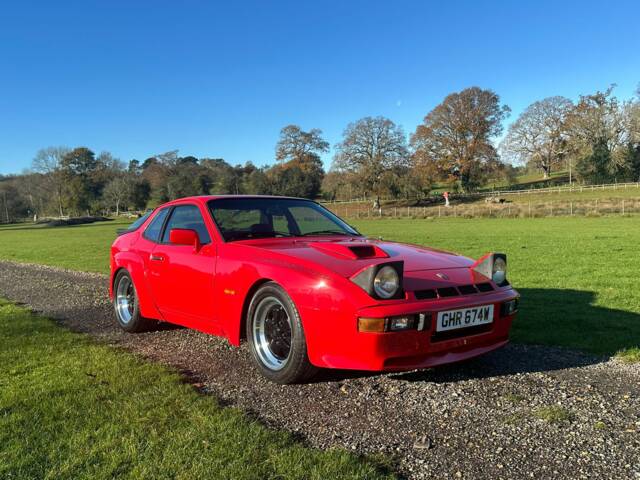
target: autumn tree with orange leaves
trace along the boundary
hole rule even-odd
[[[430,169],[435,166],[441,177],[449,179],[453,183],[457,183],[465,191],[472,191],[481,186],[485,177],[499,166],[500,160],[492,141],[502,133],[502,122],[510,113],[509,107],[501,105],[499,96],[491,90],[484,90],[478,87],[471,87],[457,93],[450,94],[424,118],[423,123],[419,125],[411,138],[411,145],[413,149],[413,162],[416,168]]]

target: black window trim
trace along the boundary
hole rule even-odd
[[[166,206],[168,207],[158,208],[156,213],[154,214],[150,221],[146,226],[142,234],[145,239],[153,243],[157,244],[161,244],[161,243],[147,236],[147,230],[153,222],[157,216],[164,210],[168,210],[167,216],[164,219],[160,228],[160,233],[159,238],[162,239],[165,227],[168,220],[173,209],[173,206]]]
[[[163,238],[169,221],[174,211],[177,207],[184,206],[194,206],[197,210],[200,215],[206,230],[209,237],[209,242],[200,242],[200,245],[210,245],[213,241],[212,237],[207,227],[205,219],[197,204],[193,203],[180,203],[168,207],[170,210],[168,214],[163,223],[160,236],[160,242],[153,242],[160,245],[177,246],[183,246],[181,245],[177,245],[170,242],[163,242],[162,239]]]
[[[363,237],[363,235],[355,228],[330,210],[314,200],[305,198],[289,197],[284,196],[282,197],[275,196],[271,197],[267,196],[266,198],[278,198],[288,200],[296,200],[308,202],[316,205],[338,219],[357,233],[353,236]],[[234,197],[219,197],[211,199],[206,202],[207,210],[220,238],[223,243],[233,243],[239,240],[226,240],[223,233],[214,216],[210,205],[216,201]],[[263,197],[257,196],[241,196],[235,198],[259,199]],[[294,236],[292,237],[284,237],[287,238],[300,238],[300,236]]]

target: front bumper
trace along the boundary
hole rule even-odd
[[[512,322],[517,314],[501,316],[501,304],[518,297],[518,293],[509,286],[486,294],[425,301],[407,301],[365,308],[328,320],[319,320],[324,327],[321,332],[312,330],[308,338],[310,362],[318,366],[330,368],[383,371],[401,371],[429,367],[466,360],[504,346],[507,342]],[[489,304],[494,304],[494,316],[492,324],[461,329],[445,334],[436,332],[436,312]],[[357,317],[379,318],[418,313],[426,313],[432,319],[423,331],[411,330],[396,332],[374,333],[358,332]],[[333,325],[336,330],[328,334],[326,328]],[[317,325],[317,321],[305,322],[305,331],[311,323]]]

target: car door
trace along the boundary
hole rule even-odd
[[[198,206],[193,204],[181,204],[172,208],[165,223],[160,240],[153,249],[149,258],[149,276],[154,298],[160,312],[167,321],[207,331],[215,330],[215,311],[213,301],[213,291],[215,271],[216,253],[215,245]],[[196,230],[201,244],[199,250],[190,245],[176,245],[170,243],[170,231],[175,228]]]

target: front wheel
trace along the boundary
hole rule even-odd
[[[254,358],[263,375],[274,382],[283,384],[296,383],[310,379],[317,370],[308,360],[306,341],[300,317],[294,303],[283,289],[273,281],[263,285],[255,294],[249,307],[246,325],[246,334]]]
[[[117,274],[114,283],[114,307],[117,321],[120,327],[127,332],[139,332],[147,330],[151,327],[152,321],[143,317],[140,313],[138,296],[132,279],[129,273],[125,270],[120,270]]]

